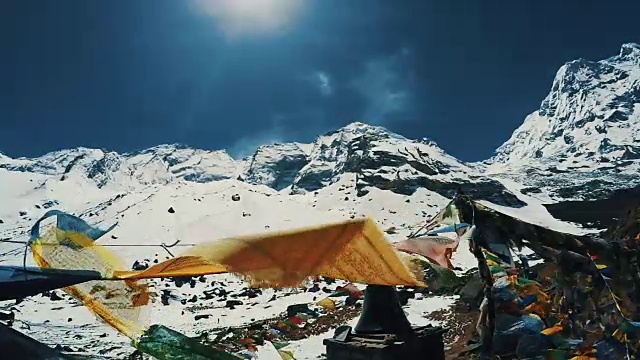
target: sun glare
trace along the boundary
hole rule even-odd
[[[252,35],[279,32],[286,30],[291,23],[301,11],[304,0],[193,0],[197,10],[213,17],[221,30],[225,32],[228,36],[235,37],[243,35]]]

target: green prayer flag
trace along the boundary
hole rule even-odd
[[[137,342],[133,344],[138,350],[159,360],[236,360],[243,358],[220,349],[202,344],[197,340],[161,325],[152,325],[141,337]]]
[[[569,358],[569,354],[568,354],[564,351],[557,349],[549,349],[547,352],[547,359],[550,360],[568,360]]]

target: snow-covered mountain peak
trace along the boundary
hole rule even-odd
[[[600,61],[576,60],[562,66],[555,77],[551,91],[541,104],[540,110],[529,115],[508,141],[498,148],[495,156],[489,162],[488,171],[495,174],[505,173],[520,174],[525,183],[537,178],[533,173],[546,177],[553,175],[556,182],[561,183],[560,176],[575,186],[583,183],[576,180],[592,181],[597,178],[607,186],[613,187],[614,179],[635,174],[640,168],[640,47],[636,44],[624,44],[620,54]],[[541,184],[530,184],[535,188]]]
[[[406,138],[398,134],[394,133],[383,127],[379,126],[371,125],[361,122],[353,122],[343,127],[328,133],[322,137],[328,137],[334,139],[338,138],[342,141],[348,141],[361,136],[366,136],[378,138],[394,138],[400,140],[407,140]]]
[[[382,130],[386,131],[387,130],[381,127],[368,124],[363,122],[357,121],[355,121],[335,131],[335,132],[342,131],[366,131],[370,129],[375,129]]]
[[[211,151],[191,148],[184,145],[174,144],[170,145],[166,144],[139,151],[125,154],[120,154],[97,149],[79,148],[57,151],[49,153],[37,158],[24,158],[12,159],[8,157],[0,157],[0,168],[15,171],[48,175],[58,176],[60,181],[64,181],[71,176],[93,182],[100,188],[107,186],[118,188],[127,188],[157,184],[165,184],[178,179],[183,179],[188,181],[203,182],[235,178],[239,175],[242,168],[242,163],[236,161],[223,150]]]
[[[190,147],[186,145],[178,143],[171,144],[162,144],[141,150],[127,153],[123,155],[130,156],[141,154],[153,153],[164,154],[174,152],[180,150],[189,149]]]
[[[622,45],[620,55],[618,56],[626,58],[635,59],[637,60],[640,59],[640,44],[634,43],[627,43]]]
[[[307,158],[307,163],[299,171],[292,184],[291,191],[295,194],[316,191],[336,183],[347,174],[356,175],[351,177],[355,181],[350,185],[357,189],[358,196],[365,196],[373,187],[405,195],[413,195],[417,189],[422,188],[445,197],[451,197],[461,189],[501,204],[522,205],[515,196],[508,191],[499,183],[484,177],[475,170],[453,157],[447,154],[431,140],[411,140],[379,126],[373,126],[356,122],[317,138]]]
[[[484,198],[492,198],[495,202],[520,205],[517,199],[500,184],[484,177],[476,171],[445,152],[429,139],[411,140],[390,131],[382,127],[356,122],[318,137],[312,144],[282,143],[259,147],[253,156],[247,160],[245,169],[240,177],[243,181],[253,184],[265,185],[277,190],[287,189],[294,194],[298,194],[317,191],[342,181],[346,178],[352,179],[351,187],[357,189],[358,196],[363,196],[373,188],[382,189],[405,195],[411,195],[420,187],[446,197],[452,197],[458,189],[463,188]]]
[[[634,60],[639,46],[635,44],[628,44],[623,47],[622,54],[628,54],[631,48],[634,56],[622,55],[595,62],[584,60],[578,60],[567,63],[558,72],[549,95],[543,101],[540,110],[528,116],[522,126],[516,130],[511,138],[499,148],[493,162],[507,167],[522,166],[533,161],[556,165],[560,163],[596,166],[602,162],[612,162],[640,159],[634,155],[640,151],[637,144],[640,140],[640,62],[630,67],[630,61]]]
[[[253,156],[249,159],[241,177],[246,182],[253,184],[259,184],[268,186],[277,190],[280,190],[290,186],[293,182],[298,173],[308,162],[309,146],[305,144],[291,143],[277,143],[269,145],[259,146]]]
[[[176,143],[174,144],[162,144],[135,152],[123,154],[124,157],[130,158],[142,155],[149,155],[161,157],[170,163],[185,161],[185,158],[190,156],[206,154],[224,159],[225,161],[231,158],[225,149],[217,150],[206,150],[193,148],[187,145]]]
[[[102,158],[105,154],[103,150],[97,149],[90,149],[82,147],[77,148],[54,151],[37,158],[32,159],[23,157],[14,159],[7,156],[0,156],[0,168],[4,168],[17,171],[30,172],[52,175],[61,175],[70,170],[70,168],[80,161],[91,161]]]

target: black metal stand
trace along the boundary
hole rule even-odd
[[[430,326],[412,327],[402,310],[395,287],[373,285],[369,285],[365,291],[363,310],[355,329],[348,326],[342,326],[337,329],[333,338],[323,340],[327,350],[327,360],[384,360],[391,359],[396,360],[401,358],[418,359],[445,360],[443,335],[447,330],[443,328]]]

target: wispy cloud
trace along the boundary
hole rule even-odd
[[[240,159],[253,154],[259,146],[283,142],[286,136],[285,130],[279,123],[278,119],[276,118],[272,127],[265,131],[260,132],[245,136],[235,141],[232,146],[228,149],[228,153],[235,159]]]
[[[317,81],[318,87],[320,91],[323,96],[331,96],[333,93],[333,88],[331,82],[331,80],[328,74],[324,72],[318,72],[315,74]]]
[[[366,122],[379,124],[390,121],[391,115],[395,115],[408,112],[412,106],[411,77],[404,69],[403,65],[406,57],[410,55],[409,49],[404,48],[397,54],[387,57],[370,60],[365,65],[363,72],[352,81],[351,85],[366,101],[366,108],[362,116]]]
[[[233,38],[245,35],[252,35],[279,32],[287,29],[298,16],[303,8],[306,0],[191,0],[192,8],[198,12],[213,17],[220,29],[229,37]]]
[[[304,81],[308,81],[321,95],[327,97],[333,95],[334,91],[332,79],[328,73],[324,71],[315,71],[309,75],[304,77]]]

